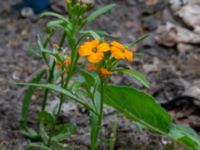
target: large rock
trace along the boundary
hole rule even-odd
[[[173,11],[175,15],[176,15],[182,19],[185,23],[186,24],[194,29],[194,31],[199,32],[200,30],[200,0],[170,0],[170,4]]]
[[[174,46],[179,43],[196,44],[200,44],[200,35],[189,30],[185,28],[179,26],[168,22],[166,25],[162,26],[160,26],[157,30],[155,38],[160,44],[170,47]]]

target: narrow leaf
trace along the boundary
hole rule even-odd
[[[30,143],[28,146],[29,149],[35,148],[39,149],[38,148],[42,150],[52,150],[52,149],[42,143],[38,142],[34,142],[36,143]]]
[[[63,124],[65,125],[61,125],[57,127],[58,132],[57,135],[56,135],[52,137],[52,141],[56,142],[60,142],[64,140],[70,136],[72,134],[76,132],[76,126],[72,124]]]
[[[71,90],[74,95],[82,84],[82,82],[76,82],[72,85]]]
[[[92,112],[90,112],[89,120],[90,130],[90,137],[91,145],[91,149],[95,149],[97,144],[97,141],[99,140],[97,140],[99,135],[100,129],[101,128],[99,124],[99,119],[100,119],[98,115],[97,115]]]
[[[90,86],[94,84],[95,82],[95,80],[93,76],[88,72],[84,70],[81,70],[81,74],[82,74],[84,78],[86,83]]]
[[[82,31],[81,33],[92,36],[94,39],[100,39],[100,37],[98,33],[93,30],[89,30],[87,31]]]
[[[200,148],[200,136],[191,128],[186,126],[173,124],[172,125],[170,129],[170,131],[168,135],[170,138],[184,145],[190,149],[191,150],[199,150]]]
[[[27,137],[31,139],[38,139],[38,135],[36,131],[30,128],[26,127],[22,128],[20,128],[20,132]]]
[[[61,15],[57,13],[51,12],[45,12],[41,14],[40,17],[49,16],[50,17],[54,17],[64,21],[68,22],[68,19]]]
[[[107,5],[103,7],[98,9],[92,13],[92,14],[88,16],[86,20],[87,20],[88,23],[90,23],[94,21],[97,17],[109,11],[114,7],[117,5],[113,4],[109,4],[111,5]]]
[[[145,77],[144,75],[139,72],[135,70],[125,69],[120,69],[116,71],[121,72],[122,72],[137,80],[138,82],[139,80],[139,84],[140,83],[146,87],[149,88],[150,87],[150,83],[149,82]]]
[[[51,21],[47,23],[47,28],[61,27],[63,27],[64,21],[62,20],[53,20],[55,21]]]
[[[79,104],[82,105],[89,110],[94,111],[92,112],[96,113],[91,106],[90,106],[81,99],[78,97],[74,95],[70,92],[58,86],[51,84],[42,84],[26,83],[16,83],[19,85],[25,85],[29,86],[38,87],[50,89],[58,92],[70,98]]]
[[[144,40],[149,37],[149,34],[146,34],[144,35],[129,45],[132,46],[136,44],[140,43]]]
[[[28,112],[31,100],[33,93],[36,88],[37,87],[29,86],[25,93],[22,103],[22,110],[21,119],[20,126],[21,128],[25,128],[27,124],[28,116]],[[45,72],[45,70],[43,70],[31,81],[34,83],[39,83],[43,76],[44,76]]]

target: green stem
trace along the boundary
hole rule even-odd
[[[45,89],[44,94],[44,96],[42,102],[41,111],[44,111],[46,106],[48,96],[49,92],[49,89]],[[53,75],[55,68],[55,61],[54,61],[51,68],[50,67],[49,73],[49,77],[47,81],[49,83],[51,83],[53,79]],[[66,33],[64,32],[59,44],[59,49],[60,47],[59,51],[60,50],[64,43],[66,37]],[[45,46],[46,48],[47,44],[45,41]]]
[[[103,115],[103,106],[104,102],[103,98],[104,88],[103,89],[104,85],[104,81],[102,77],[100,75],[100,97],[101,97],[100,99],[100,103],[99,107],[97,111],[99,112],[97,117],[98,119],[97,123],[97,127],[94,128],[92,132],[94,132],[94,136],[92,133],[91,142],[91,150],[96,150],[97,141],[100,134],[101,127],[102,123]]]
[[[51,145],[51,141],[53,136],[55,132],[56,126],[59,116],[61,112],[61,110],[64,100],[64,96],[62,93],[60,96],[60,101],[57,113],[55,117],[55,121],[52,127],[48,141],[47,145],[48,144],[49,147]],[[62,73],[61,78],[61,86],[63,89],[64,85],[64,77]]]
[[[101,78],[100,89],[100,94],[101,98],[100,103],[100,121],[99,119],[100,126],[102,121],[103,115],[103,106],[104,102],[103,98],[104,88],[104,81],[102,77],[99,78]]]
[[[54,32],[50,32],[52,33],[48,34],[48,36],[44,43],[42,43],[44,50],[46,48],[51,39],[54,34]],[[42,51],[42,56],[45,62],[49,69],[49,67],[48,60],[45,53],[43,52]]]

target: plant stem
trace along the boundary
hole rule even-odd
[[[59,116],[61,112],[61,110],[64,100],[64,96],[62,93],[60,96],[60,101],[57,113],[55,117],[55,121],[52,127],[48,141],[47,145],[48,143],[48,146],[50,146],[52,137],[53,136],[55,132],[56,126]],[[61,78],[61,86],[63,89],[64,83],[64,77],[62,73]]]
[[[103,98],[104,88],[103,89],[104,83],[103,78],[100,76],[99,75],[100,79],[100,104],[98,109],[97,107],[98,117],[97,115],[98,120],[97,122],[97,126],[94,130],[93,128],[93,132],[95,132],[95,133],[91,138],[91,150],[96,150],[97,141],[100,134],[101,127],[103,116],[103,106],[104,102]]]
[[[41,111],[44,111],[46,106],[48,96],[49,90],[50,89],[45,89],[44,94],[44,98],[43,96]],[[49,72],[49,76],[47,82],[50,83],[51,83],[53,79],[53,75],[55,67],[55,61],[54,61],[51,68],[50,68]],[[66,37],[66,33],[64,32],[59,44],[59,49],[60,47],[59,51],[60,50],[64,43]],[[45,42],[45,48],[47,46],[47,42]],[[49,41],[48,37],[47,40]]]
[[[101,98],[100,103],[100,121],[99,119],[100,126],[102,121],[103,115],[103,106],[104,102],[103,98],[104,90],[104,82],[102,77],[99,78],[101,78],[100,89],[100,94]]]
[[[49,33],[47,38],[43,44],[43,48],[45,49],[50,41],[54,33],[55,32],[51,32],[50,35]],[[45,53],[43,52],[42,51],[42,56],[47,66],[49,67],[48,61]]]

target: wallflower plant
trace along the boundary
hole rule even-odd
[[[122,73],[126,74],[149,89],[149,83],[141,73],[131,68],[123,68],[119,66],[122,61],[129,63],[133,62],[137,54],[126,46],[115,40],[108,38],[109,34],[103,31],[91,30],[86,29],[86,26],[95,20],[96,18],[112,9],[115,5],[111,4],[98,9],[93,12],[89,12],[90,5],[79,1],[66,0],[68,13],[67,17],[56,13],[50,12],[43,13],[41,17],[48,16],[56,19],[47,23],[47,36],[45,40],[38,34],[38,41],[39,49],[33,50],[35,54],[43,59],[46,66],[43,70],[38,73],[31,83],[21,83],[18,85],[27,85],[28,87],[23,99],[22,108],[22,115],[20,125],[21,132],[30,139],[29,148],[43,149],[48,150],[58,150],[71,149],[61,142],[77,131],[73,123],[59,124],[59,117],[65,100],[71,100],[85,108],[89,111],[90,145],[90,150],[97,150],[98,138],[100,134],[103,117],[103,109],[106,104],[143,127],[147,128],[153,132],[159,133],[171,139],[176,142],[180,143],[192,150],[200,150],[200,137],[191,128],[174,124],[170,116],[156,101],[153,97],[139,90],[132,87],[113,85],[109,80],[113,74]],[[39,125],[38,132],[28,126],[28,115],[31,102],[31,98],[37,86],[45,90],[44,92],[41,104],[41,108],[38,113]],[[48,112],[46,109],[49,93],[53,91],[60,95],[60,102],[53,112]],[[52,44],[52,38],[58,30],[62,33],[59,44]],[[137,43],[145,38],[141,38],[133,43]]]

